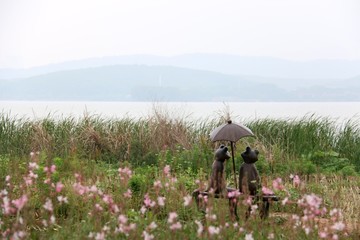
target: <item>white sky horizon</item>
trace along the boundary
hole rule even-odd
[[[199,0],[195,1],[185,0],[133,0],[129,1],[123,0],[87,1],[83,0],[71,1],[20,0],[16,1],[0,0],[0,68],[25,68],[77,60],[112,56],[139,55],[174,56],[187,54],[208,53],[236,55],[253,57],[257,56],[284,59],[295,61],[307,61],[323,59],[360,60],[360,0],[255,0],[251,1],[233,0]]]

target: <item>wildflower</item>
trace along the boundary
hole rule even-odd
[[[174,221],[178,216],[176,212],[170,212],[169,214],[168,223],[173,223]]]
[[[155,202],[151,200],[147,192],[145,195],[144,204],[146,207],[150,207],[150,208],[155,206],[156,204]]]
[[[163,172],[166,176],[170,177],[170,173],[171,169],[169,165],[167,165],[163,168]]]
[[[160,206],[164,206],[165,204],[165,199],[167,198],[163,197],[160,197],[160,196],[157,198],[158,202],[159,207]]]
[[[254,240],[253,235],[252,237],[252,232],[250,233],[245,235],[245,240]]]
[[[299,187],[301,182],[299,176],[297,175],[295,175],[293,179],[293,183],[294,187]]]
[[[26,232],[24,231],[18,231],[14,233],[11,239],[22,239],[26,237]]]
[[[178,230],[182,228],[182,226],[180,222],[177,222],[173,224],[170,226],[171,231],[172,230]]]
[[[282,205],[286,205],[286,204],[288,201],[288,197],[285,197],[283,201],[282,199]]]
[[[42,225],[45,227],[49,226],[48,225],[47,221],[45,219],[43,220],[42,221]]]
[[[304,228],[306,235],[310,235],[309,234],[311,230],[309,227],[306,227]]]
[[[12,199],[12,203],[17,209],[19,211],[23,208],[26,203],[27,203],[28,199],[27,195],[22,195],[19,199],[13,200]]]
[[[97,203],[96,202],[95,207],[96,210],[101,212],[102,210],[103,212],[103,209],[101,205]]]
[[[334,234],[332,238],[334,240],[338,240],[338,235],[336,234]]]
[[[282,179],[278,177],[279,178],[276,178],[273,182],[273,188],[276,190],[283,190],[284,188],[283,184],[282,183]]]
[[[255,214],[255,213],[258,208],[258,206],[256,205],[251,205],[251,212],[249,213],[254,214]]]
[[[154,221],[152,222],[151,223],[148,227],[151,229],[156,229],[158,226]]]
[[[252,204],[252,200],[251,196],[248,196],[243,202],[244,206],[245,205],[251,206]]]
[[[106,235],[105,232],[100,232],[102,233],[97,233],[95,237],[95,240],[105,240],[106,239]]]
[[[50,199],[48,197],[46,200],[46,203],[43,205],[44,209],[48,210],[50,212],[54,211],[53,210],[53,205]]]
[[[30,170],[29,172],[29,176],[28,174],[29,178],[37,179],[38,177],[38,175],[33,173],[34,172]]]
[[[128,190],[122,195],[126,198],[131,198],[132,196],[132,191],[130,189],[126,189]]]
[[[265,195],[271,195],[275,193],[270,189],[264,186],[262,188],[262,193]]]
[[[35,162],[30,162],[29,165],[29,169],[32,170],[40,168],[39,167],[37,163]]]
[[[242,194],[237,190],[235,191],[228,192],[228,198],[236,198],[240,196]]]
[[[335,224],[331,226],[331,230],[332,229],[336,231],[341,231],[345,229],[345,224],[342,222],[336,222]]]
[[[162,184],[160,180],[158,180],[154,182],[154,187],[157,188],[161,189],[162,188]]]
[[[186,195],[188,196],[183,197],[184,201],[184,206],[188,206],[191,202],[192,201],[192,197],[190,195]]]
[[[319,237],[322,238],[327,238],[327,233],[325,232],[319,232]]]
[[[94,185],[92,185],[89,190],[90,192],[97,193],[98,192],[98,188]]]
[[[196,223],[198,227],[197,232],[197,233],[199,237],[202,233],[204,229],[204,228],[201,222],[197,220],[195,220],[195,224]]]
[[[145,214],[145,213],[147,210],[148,209],[144,206],[142,206],[140,210],[141,214]]]
[[[60,204],[61,203],[68,203],[68,201],[67,197],[59,196],[57,198]]]
[[[60,193],[64,186],[61,182],[57,182],[56,185],[55,189],[57,193]]]
[[[125,215],[121,214],[120,216],[119,214],[118,220],[120,223],[125,224],[127,223],[128,219]]]
[[[216,234],[217,236],[220,232],[220,228],[219,227],[209,226],[208,229],[209,234],[212,235]]]
[[[270,233],[268,236],[268,239],[274,239],[275,237],[274,233]]]
[[[121,180],[123,180],[131,178],[132,174],[132,172],[130,168],[126,167],[124,168],[120,168],[118,169],[119,175]]]
[[[50,219],[50,223],[53,224],[55,224],[55,216],[53,215],[51,215]]]
[[[154,235],[150,234],[145,231],[144,230],[142,235],[144,238],[144,240],[150,240],[154,239]]]

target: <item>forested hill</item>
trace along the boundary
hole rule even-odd
[[[312,86],[290,90],[274,84],[264,77],[224,74],[216,72],[169,66],[125,65],[114,65],[55,72],[24,78],[0,80],[0,100],[35,100],[68,101],[82,100],[87,101],[360,101],[360,88],[358,84],[360,78],[353,78],[348,81],[354,84],[340,87],[335,89],[330,86]],[[293,78],[287,81],[294,81]]]

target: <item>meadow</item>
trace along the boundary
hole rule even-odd
[[[235,157],[238,170],[242,162],[240,154],[247,145],[260,150],[260,159],[256,164],[261,176],[263,191],[273,191],[281,200],[272,203],[269,218],[263,220],[259,218],[259,206],[250,201],[247,195],[238,194],[238,213],[241,219],[235,220],[230,217],[227,199],[205,198],[206,206],[202,212],[198,210],[191,195],[195,189],[206,187],[213,158],[213,152],[221,142],[210,142],[209,132],[229,118],[228,112],[222,118],[191,121],[185,118],[173,119],[168,112],[155,109],[154,113],[143,119],[116,119],[87,116],[77,118],[51,119],[31,120],[5,114],[0,114],[0,231],[3,239],[167,239],[300,239],[360,239],[360,128],[357,121],[348,121],[340,125],[329,119],[310,115],[300,119],[276,120],[271,119],[249,120],[243,123],[255,132],[256,138],[244,138],[236,143]],[[227,162],[227,184],[234,186],[231,163]],[[251,216],[246,221],[244,212],[251,207]]]

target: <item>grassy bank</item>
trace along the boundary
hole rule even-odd
[[[166,112],[156,111],[152,115],[144,119],[105,119],[93,116],[76,119],[71,117],[59,120],[49,118],[35,121],[2,115],[0,121],[0,230],[3,238],[64,239],[112,239],[116,238],[143,239],[168,239],[170,235],[175,239],[244,239],[336,239],[358,239],[360,235],[359,221],[360,217],[360,179],[359,175],[360,163],[360,130],[356,122],[347,122],[340,126],[329,120],[312,116],[296,120],[251,120],[244,123],[256,133],[257,138],[244,138],[237,143],[236,154],[237,169],[241,165],[240,154],[248,144],[260,150],[260,157],[257,166],[262,177],[262,185],[274,191],[281,200],[272,204],[270,217],[264,221],[259,219],[258,209],[241,194],[238,200],[240,221],[230,219],[227,200],[208,198],[206,213],[199,212],[190,195],[195,188],[205,188],[213,158],[213,150],[218,143],[211,143],[208,133],[225,119],[206,120],[198,122],[185,119],[172,119]],[[253,209],[253,215],[245,222],[245,212],[250,205]],[[228,184],[232,184],[231,165],[227,164]]]

